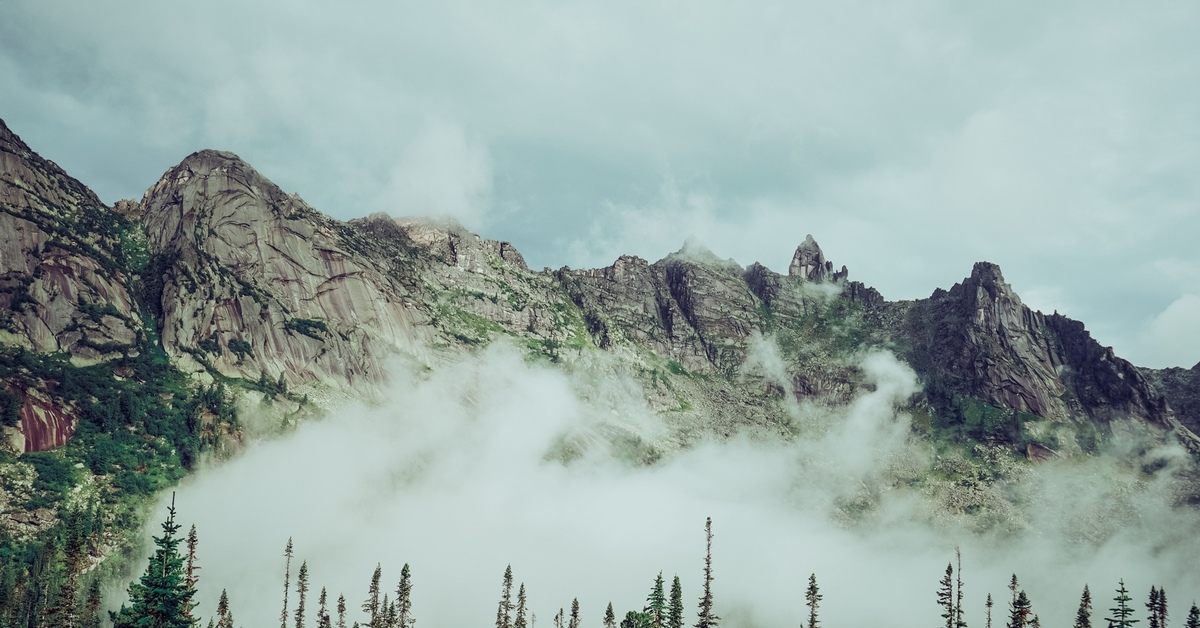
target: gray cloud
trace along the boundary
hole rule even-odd
[[[888,354],[868,355],[860,366],[876,387],[842,408],[801,407],[794,415],[799,438],[792,442],[701,442],[647,467],[618,462],[633,435],[655,443],[670,430],[643,403],[637,384],[600,362],[566,372],[526,362],[519,350],[500,345],[419,374],[399,372],[389,400],[377,409],[350,409],[302,426],[286,437],[256,444],[235,460],[203,470],[180,485],[177,500],[182,522],[196,522],[200,538],[201,612],[210,615],[221,588],[228,588],[235,614],[244,625],[266,625],[280,613],[284,541],[293,536],[298,561],[307,560],[315,588],[327,586],[356,610],[377,561],[393,589],[403,563],[413,566],[415,613],[422,626],[461,626],[491,621],[506,563],[528,587],[531,607],[543,622],[578,596],[588,625],[596,626],[609,600],[621,611],[641,607],[656,572],[681,576],[689,617],[699,595],[705,516],[713,516],[717,610],[730,626],[794,626],[799,621],[801,593],[808,573],[817,573],[825,597],[821,617],[830,625],[926,626],[938,616],[932,593],[956,544],[963,547],[967,621],[981,626],[984,597],[991,591],[1002,613],[1009,573],[1017,572],[1046,625],[1069,623],[1084,583],[1102,601],[1122,577],[1139,600],[1152,583],[1167,588],[1178,610],[1200,587],[1193,563],[1200,541],[1200,520],[1193,509],[1173,509],[1169,472],[1149,479],[1109,458],[1069,460],[1009,471],[1014,478],[997,486],[1015,506],[994,516],[990,532],[976,532],[981,521],[946,510],[944,494],[910,486],[906,478],[937,478],[931,469],[964,462],[908,440],[909,417],[896,411],[915,391],[915,374]],[[1170,448],[1146,454],[1170,468],[1187,456]],[[772,370],[767,357],[749,368]],[[575,451],[564,464],[563,444]],[[768,339],[756,351],[770,355]],[[847,512],[862,508],[857,523]]]
[[[1191,235],[1200,231],[1200,125],[1192,104],[1200,100],[1200,7],[1184,1],[1135,6],[1114,2],[1011,3],[996,8],[946,2],[716,3],[503,4],[448,2],[431,6],[370,2],[345,5],[212,2],[204,5],[66,2],[20,0],[9,5],[0,38],[0,110],[16,132],[111,200],[139,196],[158,174],[193,150],[208,146],[236,151],[280,184],[340,219],[383,210],[398,214],[457,211],[493,236],[514,241],[534,266],[597,265],[627,251],[657,259],[694,232],[721,256],[780,268],[805,233],[815,233],[830,255],[891,298],[919,297],[962,278],[979,258],[999,262],[1014,285],[1040,308],[1061,310],[1086,322],[1101,340],[1141,364],[1160,366],[1180,359],[1141,341],[1151,320],[1182,295],[1197,292],[1195,275],[1175,271],[1199,263]],[[462,135],[457,152],[420,157],[432,121]]]

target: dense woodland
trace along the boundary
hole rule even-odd
[[[160,535],[153,538],[156,549],[140,579],[129,586],[129,603],[109,615],[115,628],[181,628],[206,625],[210,628],[233,628],[237,626],[226,589],[222,590],[217,607],[206,623],[193,600],[199,578],[198,539],[194,525],[186,536],[181,536],[173,503]],[[335,601],[324,586],[317,592],[306,562],[301,562],[293,577],[295,551],[289,538],[284,551],[284,576],[279,628],[348,628],[410,628],[418,623],[412,600],[414,581],[408,563],[403,566],[396,588],[389,591],[383,581],[381,564],[374,567],[362,603],[350,604],[341,592]],[[655,576],[643,607],[618,615],[610,601],[602,613],[588,619],[577,598],[560,608],[550,620],[554,628],[578,628],[598,618],[604,628],[715,628],[722,620],[715,612],[711,517],[705,524],[706,549],[704,558],[702,592],[697,601],[694,624],[688,616],[678,574],[667,589],[662,571]],[[55,602],[29,625],[64,627],[101,626],[98,583],[80,592],[76,579],[67,578]],[[1091,628],[1105,622],[1108,628],[1129,628],[1142,621],[1142,612],[1121,579],[1107,612],[1094,609],[1089,587],[1084,585],[1073,628]],[[530,610],[525,583],[517,583],[510,564],[503,572],[494,628],[536,628],[538,617]],[[992,594],[987,595],[985,627],[1041,628],[1041,620],[1015,574],[1010,579],[1007,609],[996,609]],[[941,612],[941,627],[965,628],[961,556],[956,549],[956,560],[948,564],[932,598]],[[815,572],[803,592],[804,610],[795,617],[799,628],[820,628],[822,597]],[[1153,585],[1144,606],[1146,628],[1168,628],[1170,618],[1166,590]],[[1184,621],[1183,628],[1200,628],[1200,609],[1193,601]],[[930,612],[930,625],[937,621]],[[310,606],[315,595],[316,609]]]

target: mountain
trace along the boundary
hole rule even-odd
[[[11,485],[0,501],[0,528],[23,539],[54,528],[71,486],[92,485],[99,501],[115,509],[127,495],[146,495],[170,485],[204,452],[230,452],[242,446],[245,408],[266,414],[277,428],[351,398],[380,399],[393,360],[428,367],[502,339],[564,369],[590,368],[632,375],[670,429],[645,460],[708,435],[792,438],[795,428],[785,408],[793,401],[838,406],[871,386],[859,365],[870,351],[890,351],[914,369],[922,388],[910,403],[917,438],[1006,448],[1029,459],[1092,453],[1113,431],[1133,429],[1160,440],[1175,439],[1200,453],[1200,369],[1139,369],[1098,344],[1079,321],[1029,310],[1005,281],[997,264],[978,262],[963,281],[925,299],[893,302],[831,263],[810,234],[798,246],[786,274],[720,258],[691,245],[656,262],[627,255],[600,269],[531,270],[514,246],[471,233],[452,221],[369,216],[341,223],[276,186],[233,153],[206,150],[191,154],[152,185],[141,199],[106,206],[86,186],[34,152],[0,121],[0,408],[7,451],[0,460],[0,478]],[[757,368],[763,350],[771,353],[779,368]],[[100,544],[120,541],[111,531]]]

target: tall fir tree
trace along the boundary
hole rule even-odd
[[[180,527],[175,521],[174,497],[168,511],[168,518],[162,525],[163,535],[153,538],[156,550],[140,580],[129,587],[130,607],[122,606],[114,619],[114,628],[191,628],[196,625],[191,616],[195,604],[192,599],[196,591],[187,587],[184,559],[179,550],[182,539],[176,536]]]
[[[673,579],[670,591],[670,598],[668,618],[668,628],[683,628],[684,622],[684,611],[682,591],[679,576],[675,575]]]
[[[199,576],[198,572],[201,568],[198,564],[197,556],[198,538],[194,523],[190,528],[187,538],[186,545],[187,549],[186,568],[186,580],[189,587],[195,588],[198,582]]]
[[[1189,611],[1187,619],[1185,624],[1185,628],[1200,628],[1200,609],[1194,601]]]
[[[407,628],[415,624],[415,619],[412,615],[412,594],[413,586],[409,564],[405,563],[402,568],[400,580],[397,586],[396,611],[396,622],[397,628]]]
[[[952,565],[948,563],[944,576],[939,582],[939,587],[936,594],[937,603],[943,610],[940,616],[944,619],[943,627],[947,628],[955,628],[954,594],[953,585],[953,569]]]
[[[317,620],[318,624],[318,628],[332,628],[332,623],[327,604],[328,600],[327,595],[327,589],[323,586],[319,594],[318,605],[318,615]]]
[[[604,628],[617,628],[615,615],[611,600],[607,606],[603,621]]]
[[[661,570],[657,576],[651,590],[647,598],[647,603],[644,611],[651,616],[651,628],[664,628],[667,615],[667,603],[664,591],[664,582]]]
[[[988,593],[985,604],[986,612],[986,628],[992,628],[992,611],[994,604],[992,596],[990,593]]]
[[[286,544],[284,553],[285,559],[285,575],[283,605],[280,616],[281,628],[287,628],[289,616],[288,609],[290,586],[290,562],[293,556],[293,542],[290,536]]]
[[[819,628],[819,623],[818,615],[819,603],[824,597],[820,594],[814,572],[810,576],[805,595],[806,605],[808,609],[808,621],[807,628]]]
[[[1117,591],[1117,596],[1112,599],[1118,604],[1109,610],[1113,614],[1108,620],[1110,628],[1129,628],[1140,620],[1132,619],[1133,609],[1127,604],[1133,599],[1128,596],[1128,592],[1124,584],[1123,579],[1120,579]]]
[[[368,589],[368,594],[361,606],[361,610],[366,614],[369,619],[367,625],[371,628],[382,628],[379,622],[381,607],[380,609],[380,596],[381,566],[378,562],[371,578]]]
[[[338,614],[337,628],[346,628],[346,602],[344,594],[339,594],[339,596],[336,609]]]
[[[1156,586],[1152,585],[1146,606],[1148,613],[1148,624],[1149,628],[1160,628],[1158,611],[1159,599],[1159,592]]]
[[[1015,573],[1011,577],[1009,588],[1012,595],[1009,607],[1009,622],[1006,624],[1007,628],[1027,628],[1031,615],[1031,605],[1025,592],[1019,589],[1019,582]]]
[[[705,524],[706,544],[706,552],[704,572],[703,592],[699,602],[698,620],[694,628],[713,628],[718,625],[720,619],[713,611],[713,601],[712,582],[714,578],[712,566],[712,518],[708,517]]]
[[[306,606],[306,598],[309,586],[308,579],[307,561],[303,561],[298,573],[296,586],[297,602],[296,609],[294,614],[295,624],[295,628],[305,628]]]
[[[214,628],[234,628],[234,618],[229,605],[227,590],[223,588],[218,601],[216,622]]]
[[[100,582],[100,578],[93,578],[88,589],[88,594],[85,606],[83,619],[80,624],[81,628],[100,628],[103,624],[101,616],[101,611],[102,599]]]
[[[580,612],[580,607],[578,599],[574,598],[571,605],[571,609],[567,624],[567,628],[580,628],[580,623],[581,619]]]
[[[558,612],[553,619],[555,628],[565,628],[565,617],[564,612],[561,607]]]
[[[512,621],[511,614],[515,606],[512,602],[512,593],[513,577],[511,564],[506,567],[502,582],[502,592],[500,600],[498,604],[496,622],[496,628],[512,628]]]
[[[1168,604],[1165,589],[1161,587],[1159,589],[1159,598],[1157,611],[1158,613],[1158,620],[1160,628],[1167,628],[1168,620]]]
[[[519,586],[514,620],[513,624],[513,628],[527,628],[527,622],[526,618],[527,612],[527,595],[523,581]]]
[[[1088,586],[1085,584],[1081,597],[1079,606],[1074,624],[1074,628],[1092,628],[1091,618],[1092,610],[1092,604],[1090,592]]]

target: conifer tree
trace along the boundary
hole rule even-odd
[[[415,623],[415,619],[412,615],[412,600],[411,598],[413,586],[411,579],[411,574],[409,564],[405,563],[402,568],[400,580],[397,586],[396,611],[396,623],[398,628],[407,628]]]
[[[1168,620],[1168,605],[1164,587],[1159,587],[1158,616],[1158,620],[1160,628],[1167,628]]]
[[[506,567],[503,578],[502,585],[502,592],[497,611],[496,624],[496,628],[512,628],[512,624],[511,613],[514,608],[512,601],[512,590],[513,578],[511,564]]]
[[[369,621],[367,625],[371,628],[382,628],[379,622],[380,610],[380,595],[381,565],[377,563],[370,582],[368,590],[368,595],[361,606],[362,611],[369,617]]]
[[[652,628],[664,628],[667,611],[662,572],[660,571],[657,576],[650,592],[647,598],[647,603],[644,611],[650,615]]]
[[[953,567],[949,563],[946,568],[944,577],[940,581],[936,596],[937,604],[944,610],[940,616],[944,619],[944,628],[955,628],[954,594],[953,587]]]
[[[1134,611],[1127,605],[1131,599],[1121,578],[1117,592],[1117,596],[1113,598],[1117,603],[1116,607],[1109,609],[1113,616],[1108,619],[1110,628],[1129,628],[1140,620],[1130,618]]]
[[[604,617],[603,624],[604,628],[617,628],[615,615],[611,600],[607,606]]]
[[[1186,621],[1185,628],[1200,628],[1200,609],[1195,602],[1193,602]]]
[[[223,589],[219,598],[217,608],[217,614],[215,628],[234,628],[234,619],[229,606],[227,591]]]
[[[186,570],[186,580],[189,587],[194,588],[198,581],[198,571],[201,569],[197,563],[197,556],[196,552],[198,543],[198,539],[195,525],[193,524],[190,528],[187,538],[186,545],[187,549]]]
[[[684,618],[684,611],[682,594],[679,576],[675,575],[673,579],[670,594],[670,602],[668,618],[668,628],[683,628]]]
[[[699,602],[698,620],[694,628],[713,628],[718,625],[719,619],[713,612],[713,603],[712,582],[714,578],[712,572],[712,557],[711,550],[712,542],[711,517],[707,517],[705,529],[706,537],[706,552],[704,572],[703,594]]]
[[[293,556],[293,543],[290,536],[286,545],[284,554],[285,558],[285,576],[284,589],[283,606],[280,617],[281,624],[281,628],[287,628],[288,620],[288,597],[290,589],[290,562]]]
[[[513,628],[527,628],[526,618],[527,612],[527,597],[524,582],[519,585]]]
[[[1029,628],[1040,628],[1040,620],[1039,616],[1035,614],[1029,622]]]
[[[78,590],[78,577],[79,565],[82,561],[84,545],[82,536],[75,525],[70,525],[66,538],[62,568],[64,572],[59,588],[57,597],[54,601],[43,613],[43,623],[48,626],[76,628],[79,618],[76,602],[76,598]]]
[[[1089,587],[1085,584],[1081,597],[1076,619],[1074,624],[1074,628],[1092,628],[1091,619],[1092,605]]]
[[[130,607],[123,606],[114,618],[114,628],[191,628],[196,624],[189,614],[194,607],[192,599],[196,591],[187,587],[184,560],[178,548],[182,540],[176,536],[180,527],[175,521],[174,499],[168,510],[168,519],[162,524],[163,534],[153,538],[156,550],[140,580],[129,587]]]
[[[564,613],[561,607],[558,612],[553,619],[555,628],[565,628],[564,623],[565,618]]]
[[[337,624],[337,628],[346,628],[346,604],[344,594],[339,594],[337,605],[338,620]]]
[[[327,604],[327,591],[325,587],[322,587],[319,596],[318,604],[319,604],[317,620],[318,622],[318,628],[332,628],[330,615],[329,614]]]
[[[988,593],[985,604],[986,610],[986,628],[992,628],[992,611],[994,604],[992,597],[990,593]]]
[[[819,628],[818,612],[819,604],[824,597],[820,594],[814,572],[810,577],[807,589],[805,594],[806,604],[808,608],[808,628]]]
[[[1153,585],[1152,585],[1146,607],[1149,612],[1148,619],[1148,624],[1149,628],[1160,628],[1158,620],[1159,590]]]
[[[1009,585],[1012,596],[1009,608],[1009,621],[1006,628],[1027,628],[1031,614],[1031,605],[1026,594],[1023,590],[1019,590],[1019,583],[1015,574],[1013,574]]]
[[[294,617],[295,619],[295,628],[304,628],[306,609],[306,597],[308,590],[308,577],[307,562],[303,561],[298,574],[296,591],[298,599]]]
[[[574,598],[572,602],[570,615],[567,624],[568,628],[580,628],[580,606],[577,598]]]
[[[100,611],[102,602],[100,581],[99,578],[93,578],[89,586],[87,600],[85,606],[85,613],[81,624],[81,628],[101,628],[102,622]]]
[[[395,624],[395,604],[389,600],[389,595],[385,593],[380,606],[380,616],[377,625],[381,628],[394,628]]]

